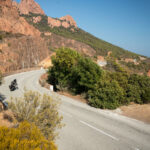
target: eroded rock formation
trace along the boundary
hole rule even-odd
[[[47,45],[43,39],[39,37],[26,36],[22,35],[21,35],[17,37],[17,35],[12,35],[12,37],[5,38],[0,44],[0,70],[4,73],[16,70],[33,67],[37,66],[39,62],[46,58],[49,54],[49,51]]]
[[[75,21],[72,17],[73,16],[67,15],[65,16],[60,18],[60,20],[66,21],[67,22],[72,26],[77,27],[77,25]]]
[[[54,27],[60,27],[61,26],[65,28],[73,27],[77,28],[77,25],[73,18],[71,16],[67,15],[67,16],[62,17],[58,19],[56,18],[54,18],[48,17],[48,22],[49,26],[53,28]]]
[[[44,15],[45,14],[43,10],[41,9],[40,5],[33,0],[21,0],[20,4],[19,5],[19,10],[21,14],[29,14],[29,12],[37,14],[41,14]]]
[[[13,5],[11,0],[1,0],[0,3],[0,31],[4,31],[14,33],[20,33],[25,35],[40,36],[40,32],[27,22],[24,18],[19,15],[17,7],[16,7]]]

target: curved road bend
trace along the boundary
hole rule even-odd
[[[11,97],[21,96],[24,92],[24,88],[31,90],[38,91],[41,93],[47,93],[53,97],[60,100],[61,104],[59,112],[64,116],[63,122],[67,125],[60,131],[60,138],[56,141],[59,150],[150,150],[150,125],[144,123],[136,120],[132,119],[104,110],[96,109],[89,106],[80,102],[76,101],[71,98],[66,97],[50,91],[40,86],[38,81],[40,76],[46,71],[43,70],[38,70],[12,75],[5,78],[5,82],[0,88],[0,93],[6,96],[7,100]],[[8,86],[15,77],[17,79],[19,90],[13,91],[15,92],[10,92]]]

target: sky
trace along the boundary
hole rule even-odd
[[[143,55],[150,57],[150,0],[35,0],[41,7],[45,12],[47,16],[58,18],[67,15],[71,15],[77,23],[78,27],[79,27],[88,32],[101,39],[123,48],[130,51]],[[18,2],[21,0],[17,0]]]

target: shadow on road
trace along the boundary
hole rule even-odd
[[[5,94],[4,96],[1,92],[0,95],[0,101],[4,101],[6,99]]]

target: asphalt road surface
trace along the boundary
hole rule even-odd
[[[17,97],[22,95],[25,88],[29,90],[38,91],[41,93],[47,93],[55,99],[59,99],[61,103],[59,111],[64,117],[63,121],[66,125],[60,131],[60,137],[56,141],[59,150],[150,150],[150,125],[144,123],[139,121],[122,116],[114,113],[110,111],[102,110],[93,108],[85,104],[64,96],[58,94],[42,87],[40,85],[38,81],[40,76],[46,71],[43,70],[38,70],[12,75],[5,78],[5,82],[0,88],[0,93],[6,96],[7,101],[12,97]],[[13,79],[17,79],[19,89],[15,91],[11,92],[8,87]]]

